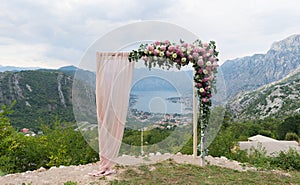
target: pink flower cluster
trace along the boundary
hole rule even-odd
[[[195,70],[194,80],[196,84],[196,87],[202,103],[210,103],[210,99],[212,96],[212,86],[214,82],[215,74],[217,70],[218,64],[218,60],[217,58],[218,52],[215,51],[215,47],[214,42],[207,43],[203,43],[198,40],[191,44],[181,41],[181,44],[175,44],[167,40],[165,41],[155,41],[154,43],[150,44],[141,45],[138,51],[139,55],[133,55],[138,58],[142,58],[145,62],[154,63],[161,58],[165,58],[170,60],[174,62],[178,68],[187,65],[191,62]]]

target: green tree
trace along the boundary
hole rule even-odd
[[[292,132],[297,134],[299,137],[300,133],[300,115],[296,115],[296,116],[289,117],[284,120],[280,125],[279,123],[278,129],[278,133],[279,139],[285,139],[285,137],[288,132]]]

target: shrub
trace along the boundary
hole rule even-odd
[[[278,167],[285,170],[300,170],[300,154],[295,150],[291,148],[290,148],[288,152],[285,152],[281,151],[277,157],[273,157],[271,160],[271,165],[275,167]]]
[[[299,141],[299,137],[296,133],[292,132],[288,132],[287,134],[286,132],[285,139],[285,140],[292,141],[297,141],[298,142]]]

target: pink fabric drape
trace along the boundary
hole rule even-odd
[[[122,142],[123,133],[128,109],[131,86],[134,68],[134,62],[129,62],[128,57],[129,53],[104,53],[98,52],[97,55],[96,87],[96,100],[98,124],[100,165],[100,170],[104,171],[113,167],[115,163],[114,160],[117,156]]]

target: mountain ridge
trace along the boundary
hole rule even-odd
[[[255,55],[225,61],[220,67],[223,73],[226,85],[228,97],[231,97],[242,91],[254,90],[266,84],[280,80],[300,66],[300,46],[299,42],[300,38],[300,35],[293,35],[280,41],[274,42],[268,52],[264,54],[253,54]]]

